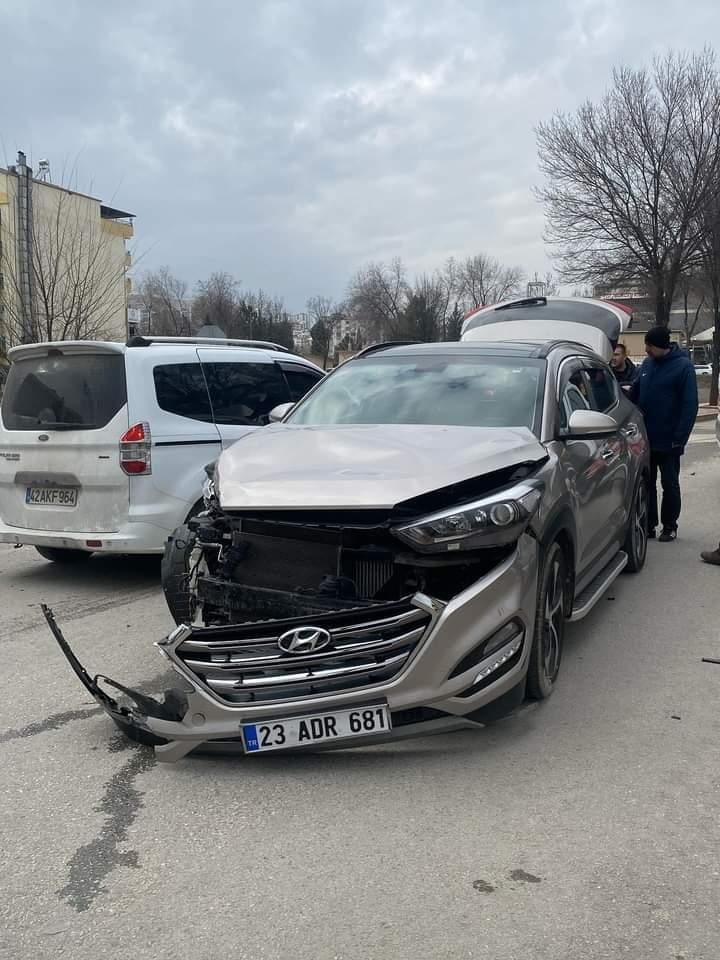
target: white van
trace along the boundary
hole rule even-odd
[[[0,407],[0,542],[34,545],[44,558],[59,562],[77,562],[96,552],[130,554],[162,553],[168,535],[201,507],[205,465],[240,436],[267,423],[270,411],[280,404],[296,401],[325,375],[317,366],[269,342],[135,337],[127,345],[109,342],[72,341],[24,345],[10,350],[11,364]]]

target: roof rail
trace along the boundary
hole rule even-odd
[[[138,335],[130,338],[127,342],[127,347],[148,347],[155,343],[163,344],[225,346],[232,346],[273,350],[289,353],[288,348],[276,343],[268,341],[204,337],[192,337],[148,336]]]
[[[539,296],[535,297],[529,297],[501,304],[494,309],[497,311],[514,308],[522,306],[547,305],[547,297],[543,296]]]
[[[355,359],[386,349],[394,347],[414,345],[419,344],[421,341],[411,340],[400,340],[396,341],[386,341],[372,344],[357,353],[353,359]]]
[[[536,352],[539,359],[546,359],[550,352],[555,348],[564,346],[571,347],[575,349],[579,348],[584,352],[595,356],[595,351],[589,346],[581,342],[568,339],[554,339],[539,345]]]

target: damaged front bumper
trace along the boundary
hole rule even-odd
[[[241,636],[249,627],[234,628],[178,627],[156,646],[178,675],[178,686],[165,692],[161,701],[103,676],[90,676],[71,649],[48,607],[42,607],[49,627],[81,683],[129,738],[154,747],[159,760],[178,760],[200,745],[246,752],[242,735],[243,725],[277,722],[302,715],[320,715],[384,703],[392,719],[392,732],[292,747],[298,750],[354,747],[480,725],[508,711],[522,699],[535,612],[537,545],[533,538],[523,535],[515,553],[487,575],[446,603],[419,594],[411,597],[405,612],[397,612],[397,604],[375,610],[376,623],[394,621],[387,636],[376,635],[375,665],[362,668],[363,680],[349,668],[343,678],[329,661],[368,653],[370,623],[350,627],[342,620],[355,614],[328,614],[327,628],[333,639],[325,664],[314,662],[308,667],[312,692],[301,666],[304,657],[285,659],[264,678],[264,667],[238,673],[236,656],[258,655],[258,645],[278,642],[266,636],[257,640]],[[265,635],[279,632],[281,621],[261,624]],[[408,651],[396,671],[391,670],[399,650]],[[276,672],[298,663],[291,674]],[[258,663],[267,664],[266,649]],[[107,688],[122,696],[116,699]],[[217,653],[231,647],[230,654]]]

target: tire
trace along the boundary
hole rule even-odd
[[[168,608],[176,624],[191,624],[194,614],[194,609],[190,597],[188,586],[189,564],[194,542],[194,535],[187,525],[183,524],[174,531],[167,541],[161,564],[161,583]]]
[[[543,562],[539,579],[534,633],[527,678],[527,696],[535,701],[546,699],[553,691],[560,667],[562,657],[566,616],[566,597],[567,563],[564,552],[557,541],[549,547]]]
[[[638,482],[634,495],[623,549],[629,558],[625,570],[630,573],[637,573],[643,568],[647,555],[648,533],[648,504],[647,485],[643,477]]]
[[[60,564],[70,565],[83,563],[90,559],[93,552],[67,548],[46,547],[36,546],[36,551],[46,560]]]

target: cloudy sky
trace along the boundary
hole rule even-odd
[[[167,264],[192,285],[215,269],[231,271],[244,285],[283,295],[290,309],[299,310],[315,292],[342,297],[349,275],[366,261],[401,256],[413,270],[432,269],[450,255],[461,257],[484,250],[531,273],[547,269],[542,237],[543,217],[530,192],[537,179],[533,124],[558,109],[568,110],[603,91],[614,64],[643,64],[670,45],[695,50],[720,33],[720,4],[715,0],[243,0],[128,0],[118,3],[77,0],[0,0],[0,163],[12,162],[19,147],[34,161],[49,157],[54,178],[74,168],[79,187],[136,214],[136,253],[142,253],[141,269]]]

